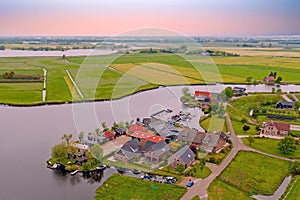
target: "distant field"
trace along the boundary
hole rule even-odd
[[[256,194],[271,195],[275,192],[285,177],[289,173],[289,169],[290,163],[286,161],[251,152],[240,151],[234,159],[225,170],[221,174],[218,178],[228,184],[250,195]]]
[[[282,76],[284,81],[292,83],[300,83],[300,58],[260,56],[218,57],[209,57],[193,55],[177,55],[164,53],[152,54],[133,54],[117,55],[89,56],[87,60],[85,56],[71,57],[64,59],[57,57],[0,58],[0,80],[3,73],[9,71],[14,71],[19,73],[42,74],[42,68],[46,68],[48,72],[47,77],[47,102],[61,102],[72,101],[72,93],[75,95],[73,99],[78,99],[78,94],[73,92],[73,85],[66,77],[65,69],[69,69],[86,99],[103,99],[118,98],[142,90],[155,88],[160,85],[189,84],[197,84],[221,82],[230,83],[246,83],[246,77],[250,76],[257,80],[261,80],[272,71],[276,71],[278,76]],[[17,94],[11,92],[4,99],[0,97],[0,102],[10,103],[10,101],[18,104]],[[7,90],[16,86],[11,86],[3,85],[2,89],[0,84],[0,90]],[[31,91],[36,91],[36,87],[33,85],[23,89],[26,90],[31,87],[35,88]],[[114,61],[109,65],[113,68],[106,68],[111,60]],[[33,97],[32,101],[36,101],[38,99]],[[18,102],[22,105],[22,100]],[[102,74],[100,82],[100,74]]]
[[[112,175],[102,186],[97,189],[96,193],[95,200],[110,200],[115,199],[113,200],[136,199],[142,199],[153,200],[160,199],[179,200],[188,189],[182,187],[159,183],[155,182],[145,181],[140,179],[134,178],[118,175]]]

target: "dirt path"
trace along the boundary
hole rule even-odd
[[[76,83],[73,79],[68,69],[65,70],[69,78],[73,84],[81,98],[84,99],[84,97]]]
[[[286,101],[289,102],[294,102],[286,95],[284,94],[280,96]]]

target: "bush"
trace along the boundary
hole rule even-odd
[[[247,123],[247,121],[244,117],[241,121],[243,124],[246,123]]]
[[[184,165],[180,163],[180,164],[177,165],[176,170],[177,171],[181,173],[185,170],[185,166]]]
[[[247,131],[250,130],[250,126],[244,125],[243,127],[243,131]]]
[[[300,174],[300,161],[296,161],[294,162],[293,162],[290,168],[291,173],[296,174]]]

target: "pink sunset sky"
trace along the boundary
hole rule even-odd
[[[69,36],[76,35],[93,35],[97,36],[106,35],[116,35],[134,29],[146,27],[155,27],[174,30],[187,35],[223,36],[244,35],[271,35],[300,34],[300,16],[299,12],[300,8],[300,3],[296,0],[267,0],[263,1],[257,0],[148,0],[111,0],[107,1],[99,0],[29,0],[25,1],[19,0],[1,0],[0,5],[0,35],[4,36],[57,35]]]

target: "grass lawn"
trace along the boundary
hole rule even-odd
[[[162,199],[179,200],[188,189],[182,187],[154,182],[146,181],[139,179],[118,175],[112,175],[102,186],[97,189],[96,193],[95,200],[109,200],[113,199],[115,200],[138,199],[147,199],[151,200]]]
[[[286,155],[281,153],[277,148],[280,140],[268,138],[256,138],[254,143],[251,144],[251,147],[260,151],[275,155],[290,158],[294,159],[292,158],[300,159],[300,147],[298,144],[297,149],[293,155]],[[242,139],[244,143],[245,144],[249,146],[249,143],[246,137]]]
[[[296,175],[298,176],[293,177],[293,181],[292,179],[293,183],[292,187],[289,191],[288,189],[289,192],[285,197],[286,200],[299,200],[300,198],[300,175]]]
[[[240,151],[234,159],[225,170],[221,174],[218,178],[219,179],[232,186],[251,195],[255,194],[272,195],[280,185],[284,178],[288,175],[289,171],[290,163],[286,161],[278,159],[255,153],[251,152]]]
[[[247,123],[243,124],[242,122],[234,120],[232,120],[232,124],[236,135],[255,135],[259,134],[259,131],[256,130],[256,125],[254,125]],[[251,128],[247,131],[244,131],[243,128],[244,125],[246,125],[250,127]]]
[[[235,200],[251,200],[252,198],[250,197],[245,193],[231,186],[220,180],[216,179],[210,184],[210,185],[208,189],[208,195],[209,199],[216,200],[222,200],[226,199]]]
[[[224,132],[228,132],[229,130],[226,120],[223,118],[214,117],[213,119],[210,117],[209,117],[204,120],[200,122],[201,127],[202,127],[209,132],[218,131],[222,130]]]

